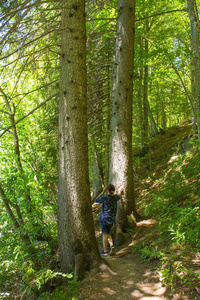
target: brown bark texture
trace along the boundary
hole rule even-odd
[[[85,0],[62,0],[61,46],[60,91],[59,114],[59,171],[58,194],[58,208],[57,212],[58,218],[58,240],[62,271],[66,273],[71,272],[74,268],[76,255],[81,254],[83,257],[83,263],[90,261],[90,264],[94,264],[98,261],[99,255],[95,235],[92,215],[89,185],[88,162],[87,112],[86,101],[86,40],[85,17]]]
[[[118,7],[117,32],[116,40],[115,57],[114,65],[115,67],[113,74],[112,98],[111,111],[111,147],[110,170],[109,181],[113,183],[117,189],[122,186],[124,191],[123,198],[123,205],[119,205],[117,220],[121,227],[125,226],[126,220],[125,215],[136,212],[135,207],[134,189],[133,174],[132,151],[132,110],[133,88],[133,69],[134,55],[135,5],[135,1],[129,0],[118,0]]]
[[[196,104],[196,117],[198,132],[198,137],[200,143],[200,49],[199,51],[200,44],[199,35],[200,31],[199,28],[200,24],[199,20],[199,16],[197,8],[196,1],[194,0],[187,0],[188,14],[189,14],[191,30],[192,42],[192,46],[194,59],[195,79],[195,84]]]

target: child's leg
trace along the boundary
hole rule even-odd
[[[103,248],[104,252],[108,252],[107,248],[108,244],[108,235],[105,233],[102,234],[103,242]]]
[[[110,248],[113,247],[113,241],[111,235],[109,235],[111,234],[107,235],[108,242],[110,246]]]

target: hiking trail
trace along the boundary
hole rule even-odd
[[[133,252],[133,245],[138,242],[143,240],[149,234],[155,223],[155,221],[150,219],[137,223],[136,231],[133,237],[120,247],[116,247],[116,256],[108,256],[104,258],[109,264],[112,270],[110,273],[106,270],[96,274],[96,275],[83,281],[79,290],[78,300],[95,299],[107,299],[120,300],[124,299],[153,300],[160,300],[171,299],[166,296],[167,288],[163,286],[158,268],[158,261],[145,262],[141,263],[141,258],[139,254]]]

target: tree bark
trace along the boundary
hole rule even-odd
[[[198,137],[200,143],[200,51],[199,49],[200,45],[199,36],[200,32],[199,27],[199,17],[196,5],[196,1],[194,0],[187,0],[187,4],[188,12],[190,20],[191,31],[192,39],[192,44],[194,60],[195,76],[195,84],[196,104],[196,117],[198,132]]]
[[[115,56],[114,67],[115,65],[112,92],[111,117],[111,149],[110,170],[109,181],[113,183],[117,189],[122,186],[124,191],[123,202],[124,210],[121,204],[118,210],[117,222],[120,223],[120,228],[126,226],[127,221],[125,217],[133,212],[137,215],[135,204],[134,190],[133,173],[132,150],[132,110],[133,88],[133,70],[134,56],[135,6],[135,1],[129,0],[118,0],[118,7],[117,33],[116,42]]]
[[[143,107],[142,103],[143,85],[143,66],[142,66],[139,71],[139,80],[138,97],[139,114],[140,126],[140,141],[141,151],[143,151],[144,147],[144,140],[143,123]],[[140,37],[140,53],[142,56],[142,40]]]
[[[60,95],[59,108],[59,169],[58,192],[58,240],[62,271],[66,273],[72,271],[75,265],[75,259],[76,255],[81,254],[83,258],[83,264],[88,263],[91,265],[97,264],[100,260],[95,236],[91,205],[89,185],[88,162],[87,112],[86,101],[86,39],[85,16],[85,0],[62,0],[61,43]]]
[[[148,107],[148,75],[149,71],[148,64],[145,64],[144,69],[144,83],[143,100],[143,129],[144,147],[144,151],[147,149],[149,140],[149,128]],[[145,47],[146,55],[148,55],[148,42],[145,38]]]
[[[110,127],[111,121],[110,123],[111,117],[111,105],[110,88],[110,66],[108,66],[108,76],[107,91],[108,89],[107,110],[106,132],[106,136],[105,153],[105,186],[107,186],[109,182],[109,173],[110,155],[110,138],[111,134]]]

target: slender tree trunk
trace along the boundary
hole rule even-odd
[[[59,170],[58,193],[58,240],[62,272],[71,272],[75,265],[75,258],[82,254],[83,260],[83,264],[87,263],[91,265],[97,264],[100,260],[95,236],[91,205],[89,185],[88,162],[87,112],[86,101],[86,39],[85,16],[85,0],[62,0],[61,47],[60,91],[59,114]]]
[[[148,123],[149,122],[148,115],[149,117],[148,113],[149,109],[148,108],[148,65],[147,63],[144,67],[144,82],[143,99],[143,129],[144,147],[144,151],[148,146],[148,130],[149,132]],[[145,49],[147,55],[148,53],[148,42],[145,38]]]
[[[191,29],[192,41],[192,45],[194,58],[195,78],[195,82],[196,102],[196,116],[198,132],[198,137],[200,143],[200,48],[199,50],[200,45],[199,36],[200,32],[199,25],[200,27],[199,18],[199,14],[196,5],[196,1],[194,0],[187,0],[188,14],[189,14]]]
[[[141,151],[143,151],[144,147],[144,133],[143,128],[144,130],[143,121],[143,106],[142,102],[143,88],[143,65],[140,69],[139,85],[138,94],[138,98],[139,112],[140,128],[140,134],[141,140],[140,138]],[[140,53],[142,56],[142,40],[140,37]]]
[[[159,133],[158,132],[157,126],[152,113],[148,102],[148,114],[151,126],[151,128],[153,136],[155,136]]]
[[[124,210],[120,205],[118,212],[117,221],[122,229],[126,224],[126,216],[133,212],[137,216],[137,212],[135,206],[133,172],[132,151],[132,110],[133,88],[133,73],[134,51],[134,41],[135,1],[129,0],[118,0],[118,10],[117,31],[115,55],[115,69],[113,81],[112,96],[111,119],[111,148],[110,171],[109,181],[115,185],[117,189],[122,186],[124,190],[123,201]]]
[[[95,142],[95,138],[93,138],[94,150],[94,154],[93,171],[93,180],[92,184],[93,188],[93,199],[97,199],[96,198],[100,193],[102,190],[103,185],[104,187],[104,180],[102,163],[102,159],[101,155],[100,155]],[[98,138],[100,139],[103,137],[101,136]]]
[[[143,79],[143,68],[141,68],[140,73],[139,83],[138,98],[139,112],[140,128],[140,138],[141,136],[140,140],[141,150],[142,152],[144,148],[144,139],[143,122],[143,108],[142,101],[143,87],[143,83],[142,85]]]
[[[101,192],[102,190],[102,183],[99,171],[98,163],[97,161],[96,154],[93,162],[93,168],[92,185],[92,190],[93,194],[92,199],[93,197],[92,201],[94,201]]]
[[[185,85],[182,78],[181,77],[179,72],[176,66],[172,63],[172,66],[180,81],[182,86],[187,98],[190,105],[193,117],[195,118],[195,111],[194,106],[192,100],[192,99],[189,94]]]
[[[162,95],[161,104],[161,126],[163,130],[166,130],[166,118],[165,109],[163,96]]]
[[[194,105],[194,113],[192,117],[192,126],[193,130],[196,130],[197,129],[196,124],[196,107],[195,98],[196,100],[195,91],[195,77],[194,64],[194,60],[193,55],[192,53],[191,55],[190,60],[191,76],[191,97],[193,101]],[[191,41],[191,48],[192,52],[193,53],[192,39]]]
[[[15,230],[23,228],[21,226],[23,223],[22,217],[18,205],[14,205],[10,202],[5,193],[2,187],[0,185],[0,196],[4,204],[6,210],[10,219],[12,222],[15,229]],[[25,244],[31,245],[31,242],[29,237],[26,233],[24,234],[21,233],[20,235],[22,240],[25,242],[27,243]],[[15,216],[11,208],[11,206],[14,206],[18,216],[18,220]]]
[[[8,200],[2,187],[0,185],[0,196],[4,204],[6,210],[12,222],[15,229],[19,229],[20,227],[20,225],[18,221],[13,213],[9,203],[9,200]]]

